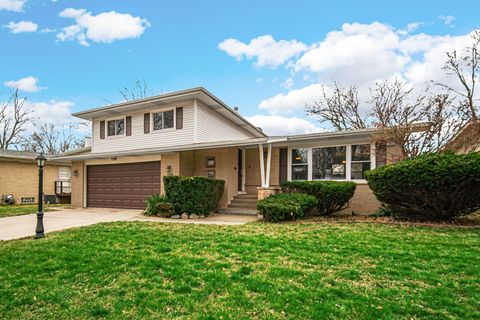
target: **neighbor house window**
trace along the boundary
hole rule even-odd
[[[359,145],[351,145],[351,179],[365,179],[365,172],[371,169],[371,146],[368,144],[363,144]]]
[[[317,180],[322,179],[333,180],[346,179],[346,146],[339,146],[337,147],[313,148],[312,151],[312,179]]]
[[[297,149],[292,149],[292,155],[291,180],[308,180],[308,148],[299,148]]]
[[[169,111],[158,112],[152,113],[153,125],[153,129],[154,131],[172,128],[174,128],[174,110],[167,110]]]
[[[107,123],[107,132],[108,136],[113,136],[122,135],[124,134],[125,124],[125,120],[123,119],[117,119],[115,120],[109,120]]]

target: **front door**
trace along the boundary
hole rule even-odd
[[[238,181],[238,191],[240,192],[244,191],[244,150],[242,149],[238,149],[238,163],[237,167]]]

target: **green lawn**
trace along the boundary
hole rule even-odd
[[[0,205],[0,218],[4,217],[13,216],[23,215],[27,214],[36,213],[38,208],[37,204],[33,204],[35,205]],[[54,210],[51,208],[58,207],[64,207],[69,205],[54,204],[50,204],[52,205],[45,205],[45,207],[44,211],[49,211]]]
[[[272,224],[257,223],[230,227],[132,222],[122,222],[94,226],[53,234],[42,240],[19,240],[0,243],[0,319],[71,319],[75,318],[150,319],[376,319],[480,319],[480,228],[434,228],[362,223]]]

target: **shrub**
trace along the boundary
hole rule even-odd
[[[165,193],[167,197],[173,205],[175,211],[179,214],[186,212],[187,213],[205,214],[206,215],[217,210],[219,202],[223,194],[225,182],[223,180],[213,179],[202,177],[165,176],[164,176],[164,181]]]
[[[458,155],[449,152],[438,154],[426,154],[413,159],[404,160],[395,164],[386,166],[367,172],[366,177],[370,186],[378,200],[386,204],[393,212],[395,216],[431,220],[447,220],[459,216],[468,214],[480,208],[480,153],[473,153],[462,155]]]
[[[155,216],[164,217],[168,218],[175,214],[175,212],[172,203],[168,201],[167,197],[156,194],[151,196],[145,200],[147,207],[145,210],[145,214],[149,216]]]
[[[257,202],[257,209],[263,216],[266,221],[276,222],[286,220],[292,220],[304,217],[315,205],[316,201],[315,197],[309,195],[297,193],[282,194],[276,194],[268,197]]]
[[[357,185],[353,182],[339,181],[284,181],[281,186],[284,193],[303,193],[314,196],[317,201],[316,206],[320,214],[327,215],[340,210],[344,207],[353,196]]]

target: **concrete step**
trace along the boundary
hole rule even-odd
[[[254,200],[258,199],[258,195],[254,194],[239,194],[235,196],[234,195],[234,199],[256,199]]]
[[[256,209],[235,208],[222,208],[218,210],[219,213],[224,214],[247,215],[257,215],[257,213]]]
[[[230,202],[234,203],[245,204],[247,205],[254,204],[258,203],[257,202],[257,200],[255,199],[234,199]]]
[[[256,202],[252,203],[253,204],[237,203],[236,201],[231,203],[228,206],[228,208],[237,208],[252,209],[256,209]]]

